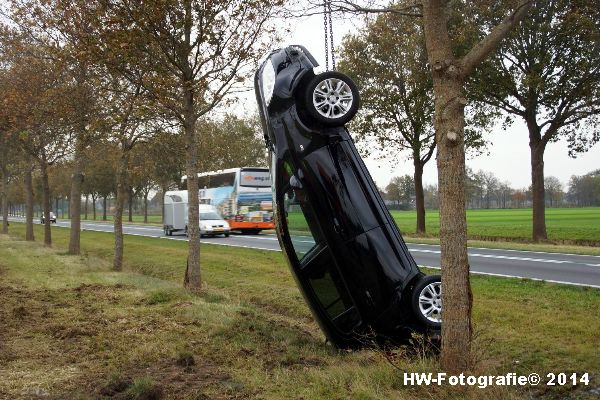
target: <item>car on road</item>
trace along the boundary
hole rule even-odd
[[[214,206],[201,204],[199,205],[200,221],[200,236],[210,236],[223,235],[226,237],[230,237],[230,226],[218,212]],[[186,235],[187,233],[187,225],[186,227]]]
[[[427,276],[421,272],[409,252],[395,223],[383,201],[345,126],[356,113],[359,103],[359,90],[349,77],[334,71],[316,73],[317,62],[303,46],[291,46],[270,52],[255,74],[255,90],[265,141],[269,150],[274,198],[274,216],[278,238],[293,274],[316,319],[330,342],[342,348],[360,347],[373,340],[405,341],[415,331],[439,337],[442,313],[441,280],[439,276]]]
[[[57,221],[55,214],[52,212],[50,212],[49,215],[49,221],[52,223],[56,223]],[[45,220],[43,212],[40,218],[40,223],[43,224],[45,223]]]

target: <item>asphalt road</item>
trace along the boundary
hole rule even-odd
[[[600,256],[592,256],[511,250],[505,250],[478,248],[468,248],[471,269],[473,273],[506,277],[525,278],[565,284],[600,288]],[[227,238],[221,237],[203,238],[201,242],[220,245],[251,248],[273,251],[280,251],[279,243],[275,235],[270,234],[248,235],[239,235],[233,234]],[[439,268],[440,262],[440,248],[436,245],[414,244],[407,244],[418,265]],[[124,234],[151,237],[156,237],[169,240],[187,240],[186,236],[182,234],[169,237],[165,236],[161,227],[148,225],[126,225],[124,227]],[[95,222],[82,222],[82,230],[113,232],[112,223]],[[64,227],[69,227],[69,221],[59,221],[55,226]],[[23,218],[16,218],[13,220],[21,222]]]

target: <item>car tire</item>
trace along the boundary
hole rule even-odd
[[[347,75],[334,71],[329,71],[317,75],[309,81],[304,94],[304,105],[310,117],[319,123],[331,127],[342,126],[350,121],[357,112],[359,104],[359,93],[355,83]]]
[[[230,233],[225,233],[224,235],[225,237],[229,237],[230,235]]]
[[[411,300],[412,310],[418,320],[430,328],[441,329],[442,314],[441,281],[441,276],[437,275],[428,275],[419,279],[413,289]]]

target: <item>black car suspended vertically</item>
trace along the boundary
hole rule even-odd
[[[273,188],[274,214],[279,241],[298,284],[321,327],[330,341],[339,347],[356,347],[364,343],[365,336],[373,332],[377,338],[403,339],[413,331],[438,334],[441,327],[441,286],[439,276],[426,276],[418,269],[357,150],[344,124],[350,121],[358,109],[359,94],[355,85],[347,76],[333,71],[315,74],[314,69],[318,64],[303,46],[291,46],[271,52],[255,74],[255,90],[266,143],[270,153]]]

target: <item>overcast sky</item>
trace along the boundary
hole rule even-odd
[[[502,181],[507,181],[515,188],[528,187],[531,181],[530,163],[527,128],[518,120],[512,127],[505,131],[499,128],[492,131],[487,139],[492,143],[489,148],[489,155],[482,155],[467,160],[467,165],[476,171],[480,169],[493,172]],[[548,144],[545,154],[545,176],[555,176],[566,186],[571,175],[581,175],[595,169],[600,169],[600,145],[595,145],[586,153],[580,155],[575,159],[568,157],[566,141]],[[281,45],[302,44],[314,55],[318,62],[324,65],[324,41],[323,18],[319,15],[296,20],[291,23],[291,33]],[[370,158],[365,160],[368,167],[377,184],[381,187],[385,187],[393,176],[408,174],[413,175],[412,161],[408,160],[397,163],[383,162]],[[333,25],[334,39],[336,46],[340,45],[343,34],[355,32],[359,29],[359,22],[334,20]],[[435,160],[431,159],[426,166],[423,179],[426,184],[437,183],[437,174]]]

